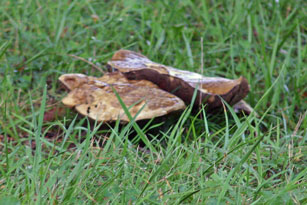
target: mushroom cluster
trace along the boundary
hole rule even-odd
[[[70,92],[62,101],[64,105],[75,108],[81,114],[97,121],[108,122],[119,120],[123,122],[130,122],[123,108],[123,103],[127,107],[131,116],[138,120],[149,119],[165,115],[172,112],[185,109],[186,104],[190,104],[194,95],[197,94],[193,106],[196,107],[206,103],[206,109],[213,111],[223,107],[223,100],[229,104],[234,106],[235,110],[241,110],[249,114],[252,110],[248,104],[242,100],[249,93],[249,85],[246,79],[242,77],[233,80],[219,77],[205,77],[197,73],[181,70],[153,62],[143,55],[132,51],[124,50],[120,50],[114,54],[112,58],[107,64],[109,72],[99,78],[80,74],[63,74],[59,79]]]

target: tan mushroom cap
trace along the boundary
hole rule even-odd
[[[185,108],[184,102],[179,98],[158,88],[155,84],[145,80],[138,81],[132,80],[127,80],[120,72],[108,73],[99,78],[88,76],[81,74],[63,74],[59,79],[71,92],[62,100],[63,104],[69,107],[74,107],[81,114],[94,120],[106,122],[115,121],[119,119],[124,122],[130,122],[114,92],[114,89],[118,94],[128,109],[132,117],[133,117],[140,111],[135,120],[151,119],[152,118],[162,116],[174,111],[180,110]]]

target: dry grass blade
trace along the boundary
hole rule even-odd
[[[68,54],[68,56],[69,56],[82,61],[87,63],[96,69],[100,72],[104,74],[105,72],[99,67],[93,63],[79,56],[74,55],[72,54]]]

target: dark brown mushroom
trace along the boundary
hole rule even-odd
[[[196,99],[194,103],[197,107],[201,104],[207,104],[207,108],[211,110],[222,107],[222,103],[221,98],[225,100],[228,104],[233,105],[241,101],[249,92],[249,85],[246,79],[243,77],[233,80],[219,77],[205,77],[196,73],[177,69],[153,62],[143,55],[132,51],[124,50],[120,50],[113,55],[112,59],[108,63],[109,70],[122,72],[129,80],[144,80],[151,81],[162,89],[175,95],[182,99],[186,104],[190,104],[194,93],[197,92]]]

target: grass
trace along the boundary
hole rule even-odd
[[[164,1],[140,1],[132,0],[102,1],[88,0],[30,1],[2,1],[0,9],[0,131],[0,204],[69,204],[106,203],[120,204],[196,204],[305,204],[307,200],[306,182],[307,177],[306,142],[307,136],[306,97],[307,89],[306,2],[302,0],[280,1],[213,1],[200,0]],[[188,108],[181,116],[159,122],[152,121],[143,126],[133,122],[123,126],[116,123],[111,126],[93,125],[84,118],[76,117],[76,113],[70,110],[51,122],[43,121],[44,113],[56,106],[65,94],[60,88],[57,78],[64,73],[81,73],[98,76],[102,74],[87,63],[71,57],[75,55],[83,58],[102,68],[115,51],[122,48],[141,52],[152,60],[179,68],[202,73],[207,76],[221,76],[229,78],[246,77],[250,83],[251,91],[246,99],[256,109],[260,117],[250,116],[237,116],[229,106],[226,113],[212,115],[201,109],[197,115]],[[146,145],[138,146],[141,142]]]

